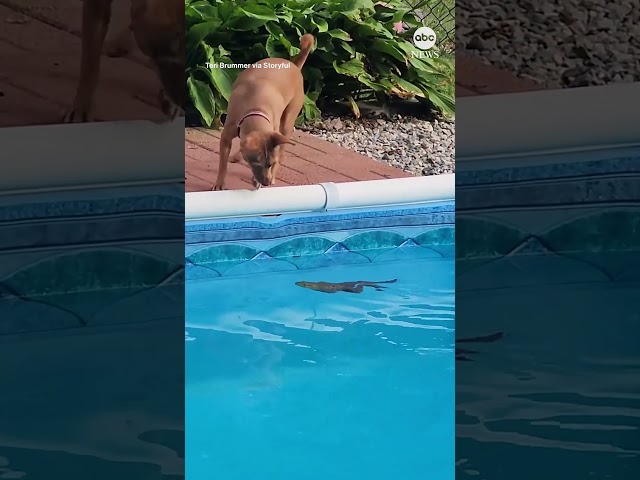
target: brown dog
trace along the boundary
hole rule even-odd
[[[303,78],[301,69],[314,45],[315,41],[313,35],[307,34],[301,37],[301,53],[292,61],[279,58],[270,58],[259,61],[240,73],[234,84],[228,106],[227,116],[220,140],[220,155],[218,175],[213,190],[223,190],[229,161],[235,163],[242,157],[250,167],[253,173],[253,184],[256,189],[274,184],[285,144],[291,144],[290,139],[294,129],[295,122],[302,108],[304,100]],[[240,151],[230,160],[229,159],[233,138],[240,137]]]
[[[149,57],[158,75],[163,87],[159,94],[160,107],[164,114],[172,118],[182,113],[185,93],[184,80],[184,11],[183,0],[131,0],[131,23],[107,51],[113,56],[125,55],[132,48],[135,41],[142,52]],[[92,113],[95,93],[99,77],[101,54],[110,21],[112,0],[83,0],[82,41],[82,49],[80,77],[73,106],[65,115],[64,121],[68,123],[88,121]]]

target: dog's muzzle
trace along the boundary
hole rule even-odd
[[[262,172],[262,171],[258,173],[254,171],[253,182],[255,188],[258,189],[262,186],[267,186],[271,185],[271,180],[267,174],[266,176],[264,172]]]

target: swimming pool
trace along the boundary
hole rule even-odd
[[[579,128],[567,121],[576,109],[553,93],[554,102],[547,102],[549,94],[524,95],[495,100],[497,110],[515,119],[530,111],[544,112],[545,121],[532,123],[534,132],[524,132],[521,122],[506,122],[517,140],[502,132],[477,138],[475,156],[457,156],[456,199],[457,204],[456,313],[457,335],[465,337],[500,330],[506,336],[499,342],[481,348],[473,361],[458,365],[456,375],[456,475],[466,479],[479,478],[532,480],[549,477],[620,479],[634,478],[638,463],[638,375],[640,364],[637,353],[640,304],[640,149],[635,121],[622,114],[615,128],[606,128],[606,110],[619,106],[609,88],[604,109],[597,101],[588,104],[593,114],[579,120]],[[584,102],[587,91],[568,93],[568,97]],[[460,102],[458,112],[465,119],[464,102]],[[482,130],[479,109],[477,126]],[[486,113],[491,100],[482,105]],[[519,107],[509,111],[507,104]]]
[[[187,223],[186,230],[186,470],[188,480],[208,479],[213,475],[230,480],[292,478],[303,480],[416,478],[453,479],[454,467],[454,205],[451,201],[392,208]],[[295,285],[299,282],[326,282],[332,285],[357,281],[383,282],[398,280],[350,292],[327,293],[328,284]]]
[[[0,478],[48,478],[54,472],[62,478],[72,478],[82,472],[95,479],[131,478],[156,479],[161,475],[168,479],[184,478],[184,383],[182,334],[184,307],[184,186],[176,181],[164,185],[94,188],[0,196],[0,364],[8,368],[0,368],[0,384],[4,386],[0,411]]]

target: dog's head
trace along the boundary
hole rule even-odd
[[[284,144],[293,144],[286,137],[278,132],[258,131],[253,131],[244,136],[241,140],[240,149],[242,156],[251,169],[254,176],[254,183],[256,187],[263,186],[268,186],[272,184],[274,180],[273,168],[280,160],[278,156],[277,147]]]

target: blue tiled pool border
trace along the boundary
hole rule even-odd
[[[168,282],[177,285],[183,282],[184,263],[179,254],[184,241],[184,185],[180,183],[171,184],[91,188],[79,190],[0,196],[0,302],[16,301],[38,296],[118,289],[152,288]]]
[[[188,222],[185,226],[185,241],[187,245],[212,242],[267,239],[345,229],[378,228],[383,227],[421,225],[438,225],[453,224],[455,220],[455,205],[451,203],[441,205],[410,207],[402,209],[376,209],[353,212],[291,215],[245,219],[222,220],[199,222]]]
[[[462,160],[457,163],[456,189],[460,194],[457,200],[456,224],[458,243],[457,259],[473,261],[525,255],[563,255],[573,259],[584,259],[605,252],[631,253],[640,250],[640,147],[625,147],[525,156]]]
[[[412,257],[453,257],[455,253],[455,202],[441,202],[437,204],[390,209],[372,209],[335,213],[304,214],[242,219],[190,222],[185,223],[185,244],[186,280],[254,273],[316,268],[336,264],[366,263],[400,258],[411,250]]]
[[[573,178],[596,177],[602,175],[613,175],[640,174],[640,155],[636,149],[624,149],[604,154],[605,158],[597,158],[604,156],[602,151],[547,155],[543,164],[522,166],[506,168],[473,168],[482,164],[484,160],[470,160],[466,162],[468,166],[463,163],[456,174],[456,186],[474,186],[536,181],[541,180],[565,180]],[[494,164],[500,161],[489,161]],[[580,160],[574,159],[578,155]]]

